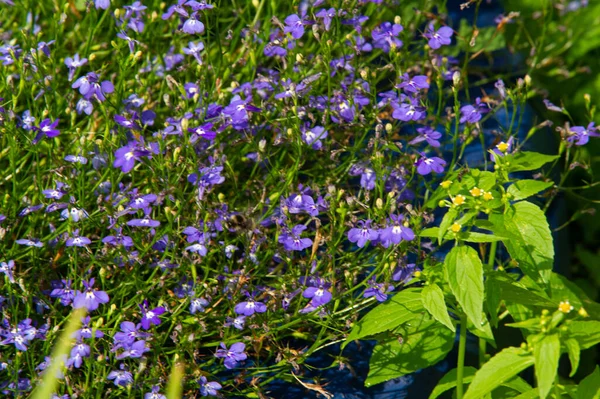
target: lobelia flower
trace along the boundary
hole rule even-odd
[[[200,386],[200,392],[202,396],[218,396],[218,391],[223,387],[217,382],[208,382],[207,378],[205,376],[201,376],[199,381],[197,382]]]
[[[377,27],[372,31],[373,47],[382,49],[385,53],[389,53],[391,48],[398,48],[402,47],[403,43],[397,36],[403,31],[403,27],[399,24],[394,24],[386,21]]]
[[[73,308],[85,308],[89,311],[96,310],[100,304],[109,303],[109,297],[106,292],[94,289],[92,288],[95,282],[95,278],[91,278],[89,281],[83,280],[82,283],[86,289],[82,292],[77,289],[73,302]]]
[[[247,359],[247,354],[244,352],[245,348],[245,344],[241,342],[233,343],[229,349],[225,345],[222,341],[220,347],[215,354],[215,357],[220,358],[224,358],[224,364],[227,369],[232,369],[238,366],[239,362]]]
[[[58,136],[61,132],[55,127],[59,124],[59,119],[57,119],[53,122],[49,119],[45,119],[40,123],[39,127],[34,129],[39,132],[33,140],[33,144],[37,144],[43,137],[53,138]]]
[[[148,308],[148,301],[144,300],[142,304],[138,306],[141,308],[142,315],[141,324],[143,329],[148,330],[151,325],[159,325],[161,321],[158,316],[162,314],[166,311],[164,307],[160,306],[150,310]]]
[[[302,295],[304,298],[311,299],[310,305],[315,308],[327,304],[332,299],[332,295],[329,289],[332,285],[319,277],[314,278],[308,279],[307,283],[308,287],[303,291]]]
[[[204,312],[205,308],[205,307],[209,305],[209,303],[206,299],[202,298],[195,298],[195,297],[191,299],[190,303],[189,310],[191,314],[195,314],[199,312]]]
[[[372,276],[374,277],[369,280],[370,287],[363,293],[363,298],[375,297],[378,302],[384,302],[389,298],[387,293],[393,291],[394,287],[388,284],[384,283],[376,283],[376,276]]]
[[[110,4],[110,0],[94,0],[95,8],[98,9],[103,9],[105,10],[109,8]]]
[[[221,174],[223,167],[214,165],[212,166],[206,167],[199,169],[199,173],[193,173],[188,176],[187,181],[197,186],[198,186],[198,199],[202,200],[207,189],[208,189],[215,185],[223,183],[225,179]]]
[[[21,321],[13,328],[8,328],[4,330],[0,328],[0,334],[4,339],[0,341],[0,345],[4,345],[13,344],[18,351],[27,351],[27,345],[36,338],[37,330],[32,324],[31,326],[32,320],[28,318]]]
[[[125,369],[124,365],[122,363],[120,366],[120,370],[114,370],[109,373],[107,377],[108,380],[113,380],[114,386],[122,386],[124,387],[133,383],[133,377],[131,373]]]
[[[413,145],[425,141],[431,146],[436,148],[440,147],[440,143],[437,139],[441,138],[442,134],[433,130],[430,126],[420,128],[416,128],[419,135],[412,140],[407,143]]]
[[[151,334],[139,331],[141,328],[141,324],[135,324],[129,321],[125,321],[120,324],[121,331],[116,333],[113,338],[114,344],[113,350],[130,347],[135,341],[140,339],[143,340],[150,337]]]
[[[14,260],[10,260],[7,262],[1,262],[0,265],[0,273],[4,274],[8,279],[10,283],[14,283],[15,282],[13,273],[14,267]]]
[[[29,206],[20,211],[18,215],[19,217],[23,217],[28,215],[43,208],[44,205],[42,204],[38,204],[40,205],[35,205]]]
[[[29,131],[35,129],[35,124],[36,118],[32,116],[30,111],[28,110],[27,110],[23,112],[21,119],[21,127],[25,130]]]
[[[75,296],[75,292],[71,288],[71,280],[61,280],[60,284],[50,292],[49,296],[53,298],[59,298],[62,305],[67,306],[71,304]]]
[[[265,313],[267,310],[267,306],[261,302],[255,301],[250,293],[246,293],[248,300],[242,302],[238,304],[234,307],[234,311],[238,314],[246,316],[250,316],[256,313]]]
[[[59,220],[66,220],[68,219],[74,222],[78,222],[89,217],[89,214],[83,209],[79,209],[74,207],[69,209],[64,209],[61,213],[61,219]]]
[[[184,23],[182,27],[182,31],[185,33],[192,34],[199,34],[203,33],[205,28],[203,23],[196,18],[197,14],[197,12],[193,12],[190,16]]]
[[[414,239],[415,235],[413,231],[408,227],[403,225],[404,216],[391,214],[390,217],[391,225],[379,230],[379,239],[384,247],[387,248],[391,244],[398,244],[402,241],[410,241]]]
[[[413,277],[414,272],[417,270],[416,266],[417,265],[413,263],[409,264],[404,264],[403,259],[399,259],[397,268],[393,271],[392,280],[404,284],[408,283]]]
[[[312,246],[314,242],[309,238],[301,238],[300,236],[307,226],[301,225],[297,225],[292,228],[291,232],[285,232],[280,235],[278,241],[279,243],[283,244],[285,249],[289,251],[301,251]]]
[[[428,26],[427,30],[424,34],[424,37],[428,39],[428,43],[429,47],[435,50],[439,48],[444,45],[451,45],[451,38],[453,34],[453,30],[449,27],[445,26],[439,28],[439,30],[435,31],[434,24],[432,21]]]
[[[475,123],[482,119],[482,114],[489,112],[489,108],[487,104],[481,101],[481,99],[477,96],[475,105],[467,105],[460,108],[461,114],[460,123]]]
[[[233,326],[235,328],[239,330],[243,330],[245,324],[246,316],[241,315],[234,318],[228,317],[227,317],[226,321],[224,324],[225,327]]]
[[[213,123],[206,123],[202,125],[194,128],[189,128],[188,131],[192,134],[189,139],[191,143],[195,143],[198,139],[202,138],[211,141],[215,139],[217,134],[213,129]]]
[[[423,89],[428,89],[430,86],[428,82],[427,76],[423,75],[418,75],[411,78],[409,76],[406,72],[402,77],[402,83],[396,85],[396,88],[403,89],[405,93],[415,94],[416,93]]]
[[[334,8],[331,8],[327,9],[322,9],[314,15],[318,18],[322,18],[323,19],[323,23],[326,31],[329,31],[332,20],[336,15],[336,9]]]
[[[84,357],[89,357],[91,353],[90,346],[80,341],[78,341],[73,347],[70,352],[70,356],[67,360],[66,367],[70,367],[72,366],[76,368],[80,368],[82,364]]]
[[[127,35],[126,31],[121,30],[121,31],[117,33],[117,37],[126,41],[127,41],[128,46],[130,51],[130,55],[135,53],[135,45],[140,43],[138,41],[134,39]]]
[[[105,334],[100,330],[94,330],[89,326],[90,320],[91,320],[89,315],[81,319],[82,323],[82,327],[76,331],[72,336],[78,340],[96,338],[94,339],[102,338]]]
[[[305,143],[310,146],[315,150],[319,150],[322,148],[322,144],[321,139],[325,139],[328,135],[328,133],[322,126],[316,126],[310,129],[306,127],[301,128],[302,134],[302,138]]]
[[[379,235],[378,230],[371,228],[371,220],[358,221],[358,227],[353,228],[348,231],[348,238],[350,242],[357,244],[359,248],[364,247],[367,242],[374,241],[378,239]]]
[[[19,239],[14,242],[20,245],[23,245],[31,247],[31,246],[40,248],[44,245],[40,240],[36,238],[31,238],[33,239]]]
[[[420,175],[424,176],[429,174],[432,172],[439,173],[443,173],[446,162],[442,158],[436,157],[426,158],[425,154],[421,153],[421,157],[415,162],[415,166],[417,167],[417,171]]]
[[[422,119],[426,117],[426,108],[421,105],[418,99],[414,98],[408,98],[410,102],[403,102],[399,104],[396,102],[391,103],[393,108],[392,117],[405,122],[410,121],[417,121]]]
[[[64,160],[69,162],[83,164],[87,164],[88,160],[88,159],[82,156],[70,155],[68,155],[64,157]]]
[[[76,111],[79,116],[83,113],[84,113],[90,116],[93,111],[93,106],[92,102],[84,98],[80,98],[77,103],[76,106]]]
[[[188,47],[183,48],[183,52],[188,55],[191,55],[195,58],[199,65],[203,65],[202,60],[200,56],[200,52],[204,49],[204,44],[200,41],[196,43],[190,41],[188,44]]]
[[[64,61],[65,65],[69,68],[68,81],[72,81],[72,80],[77,69],[82,66],[86,64],[87,64],[88,60],[87,58],[81,58],[80,60],[80,56],[77,52],[73,57],[74,58],[68,57],[66,57]]]
[[[140,148],[139,142],[135,141],[131,141],[125,146],[118,149],[114,154],[115,160],[113,163],[113,167],[120,168],[123,173],[127,173],[131,171],[135,165],[135,161],[140,161],[142,157],[151,157],[151,153],[148,149]]]
[[[284,33],[290,33],[295,40],[299,39],[303,36],[305,32],[304,25],[308,23],[296,14],[290,14],[284,21],[285,25],[284,29]]]
[[[118,360],[126,358],[141,358],[145,352],[151,351],[146,345],[146,341],[140,340],[135,342],[128,346],[122,346],[125,350],[121,353],[116,356]]]
[[[164,395],[159,393],[160,387],[156,385],[154,385],[151,390],[151,392],[145,393],[144,398],[145,399],[166,399],[168,398]]]
[[[79,236],[79,229],[77,229],[73,231],[72,236],[69,237],[66,241],[66,246],[69,247],[75,246],[80,247],[84,247],[90,244],[91,240],[88,238],[83,236]]]
[[[597,129],[594,122],[588,124],[587,129],[582,126],[577,126],[571,127],[568,131],[569,135],[566,140],[570,143],[575,145],[580,146],[584,145],[588,143],[590,137],[600,137],[600,134],[597,133]]]

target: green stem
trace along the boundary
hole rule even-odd
[[[466,314],[462,314],[460,320],[460,327],[459,348],[457,366],[457,372],[456,376],[457,380],[457,389],[456,391],[457,395],[457,399],[462,399],[464,392],[463,380],[464,372],[464,364],[466,349],[467,327],[467,323]]]

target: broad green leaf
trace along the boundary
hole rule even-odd
[[[364,386],[370,386],[405,375],[435,364],[444,358],[453,347],[455,334],[442,324],[432,319],[427,315],[423,315],[420,320],[415,320],[405,325],[405,331],[400,330],[402,339],[393,339],[376,345],[370,360],[368,375]]]
[[[468,242],[483,243],[502,241],[504,239],[508,239],[505,237],[500,237],[495,235],[487,234],[476,232],[459,232],[456,237],[460,240]],[[438,227],[433,227],[422,230],[419,235],[420,237],[431,238],[437,238],[440,230]],[[454,234],[447,232],[443,238],[448,239],[446,240],[454,239]]]
[[[494,225],[494,233],[510,238],[503,241],[513,259],[517,261],[522,271],[536,282],[545,281],[553,266],[554,250],[552,237],[546,217],[541,209],[530,202],[523,201],[513,204],[504,215],[490,215],[489,219]]]
[[[438,232],[438,243],[442,244],[441,243],[444,236],[448,231],[448,230],[456,218],[457,217],[457,213],[456,209],[452,208],[447,211],[447,212],[444,216],[441,222]]]
[[[469,332],[478,337],[484,339],[491,345],[496,348],[495,338],[491,329],[490,324],[485,317],[481,325],[476,328],[473,324],[470,319],[467,319],[467,327]]]
[[[589,375],[582,380],[579,385],[577,393],[578,394],[577,399],[600,399],[600,367],[596,366],[595,370]]]
[[[424,308],[437,320],[454,332],[456,331],[455,327],[448,313],[448,310],[444,298],[443,290],[436,284],[425,285],[422,291],[422,299]]]
[[[482,313],[483,311],[484,290],[483,275],[483,265],[477,253],[473,248],[466,246],[457,246],[452,249],[445,258],[444,267],[446,278],[454,295],[464,311],[476,328],[481,328],[483,321]]]
[[[485,283],[486,308],[490,316],[490,322],[496,329],[498,325],[498,309],[500,305],[501,301],[501,290],[499,286],[494,281],[489,278],[486,278]]]
[[[430,395],[428,399],[435,399],[445,392],[456,387],[457,383],[456,379],[457,375],[457,369],[455,368],[446,373],[438,383]],[[477,370],[473,367],[464,367],[463,372],[463,384],[469,384],[472,380],[474,375]]]
[[[526,305],[544,307],[553,307],[558,305],[558,303],[547,298],[543,292],[536,293],[535,291],[514,280],[504,273],[500,272],[491,272],[486,276],[488,284],[497,286],[501,293],[501,298],[506,301]]]
[[[567,347],[568,355],[571,365],[571,372],[568,377],[573,377],[577,371],[579,365],[580,357],[580,348],[579,344],[577,340],[572,338],[570,338],[565,341],[565,346]]]
[[[513,399],[534,399],[539,397],[539,392],[538,388],[533,388],[519,395],[512,398]]]
[[[533,347],[533,351],[535,362],[535,373],[538,383],[539,395],[541,399],[545,399],[548,395],[555,381],[557,373],[560,354],[560,341],[558,333],[544,335],[542,339],[535,343]]]
[[[477,35],[474,35],[473,28],[469,22],[465,19],[461,19],[461,23],[459,29],[459,37],[464,39],[458,41],[458,45],[464,50],[474,53],[482,50],[485,51],[490,52],[505,48],[506,44],[504,35],[493,26],[483,27],[477,27]]]
[[[600,321],[591,320],[589,321],[572,321],[568,323],[568,337],[575,339],[578,343],[581,350],[587,349],[599,343],[600,343]]]
[[[513,200],[521,200],[527,198],[540,192],[550,187],[555,183],[551,182],[545,182],[537,180],[519,180],[507,188],[507,193],[511,195]]]
[[[480,399],[502,384],[520,373],[520,372],[534,364],[534,359],[532,355],[521,348],[509,347],[498,353],[482,366],[477,372],[475,376],[463,398],[464,399]]]
[[[515,154],[509,155],[502,157],[502,165],[505,165],[508,172],[529,171],[539,169],[544,165],[557,159],[559,155],[549,155],[533,152],[520,152]]]
[[[352,341],[387,331],[396,328],[402,324],[419,317],[424,310],[421,298],[421,288],[408,288],[395,295],[387,302],[378,305],[354,325],[346,341],[342,344],[342,348]]]
[[[591,318],[598,320],[600,319],[600,304],[590,299],[584,291],[574,283],[558,273],[552,273],[550,276],[550,281],[551,297],[558,302],[568,300],[575,308],[577,310],[582,307],[584,308]]]

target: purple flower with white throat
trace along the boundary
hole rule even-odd
[[[124,387],[132,384],[134,380],[132,374],[126,370],[123,364],[121,364],[120,370],[112,370],[108,375],[106,379],[113,380],[114,385],[118,386],[122,386]]]
[[[417,171],[420,175],[424,176],[429,174],[432,172],[439,173],[443,173],[444,169],[444,166],[446,166],[446,161],[438,157],[426,158],[425,154],[421,153],[421,157],[415,162],[415,166],[417,167]]]
[[[310,285],[303,291],[302,295],[304,298],[311,299],[310,304],[316,308],[320,306],[324,305],[330,302],[332,298],[332,294],[329,290],[331,284],[322,279],[318,277],[307,279],[307,285]]]
[[[451,45],[451,38],[453,34],[453,30],[449,27],[445,26],[441,27],[439,30],[435,31],[434,24],[430,23],[424,35],[428,40],[429,47],[435,50],[439,48],[444,45]]]
[[[294,39],[299,39],[303,36],[305,31],[304,26],[306,22],[296,14],[292,14],[287,17],[284,21],[285,25],[284,29],[284,33],[290,33]]]
[[[224,182],[226,178],[221,175],[224,167],[220,166],[213,165],[208,167],[201,168],[198,173],[193,173],[188,176],[187,180],[198,187],[198,199],[202,200],[206,191],[210,189],[212,186],[220,184]]]
[[[336,15],[336,9],[334,8],[331,8],[327,9],[322,9],[314,15],[318,18],[319,18],[323,19],[323,23],[326,31],[329,31],[332,20]]]
[[[405,93],[413,94],[417,93],[421,90],[427,89],[430,87],[427,76],[423,75],[418,75],[411,78],[406,72],[402,77],[402,82],[396,86],[396,88],[403,89]]]
[[[8,279],[10,283],[14,283],[15,282],[13,273],[14,267],[14,260],[10,260],[7,262],[1,262],[0,265],[0,273],[4,274]]]
[[[75,246],[80,247],[84,247],[90,244],[91,240],[88,238],[83,236],[79,236],[79,230],[77,229],[73,231],[72,236],[69,237],[66,241],[66,246],[69,247]]]
[[[53,138],[58,136],[61,132],[56,128],[59,122],[59,119],[57,119],[53,122],[47,118],[42,121],[39,126],[35,130],[39,132],[34,139],[32,144],[35,144],[40,141],[44,137]]]
[[[568,131],[569,135],[566,140],[570,143],[580,146],[584,145],[588,143],[590,137],[600,137],[600,134],[597,133],[597,129],[594,122],[590,122],[586,128],[582,126],[577,126],[571,127]]]
[[[190,41],[188,44],[188,47],[183,48],[183,52],[188,55],[192,55],[195,58],[199,65],[203,65],[202,60],[200,56],[201,51],[204,49],[204,44],[200,41],[196,43]]]
[[[385,53],[389,53],[391,48],[398,48],[402,47],[403,43],[397,36],[403,31],[403,27],[399,24],[394,24],[386,21],[372,31],[373,47],[382,49]]]
[[[199,312],[204,312],[205,308],[205,307],[209,305],[209,303],[206,299],[202,298],[197,298],[195,297],[191,299],[190,303],[189,310],[191,314],[195,314]]]
[[[329,135],[326,129],[320,126],[316,126],[312,128],[302,127],[302,138],[305,143],[310,146],[315,150],[319,150],[322,148],[322,144],[321,139],[324,139]]]
[[[205,28],[203,23],[196,18],[197,17],[197,13],[195,12],[191,14],[191,15],[184,23],[182,27],[182,31],[185,33],[192,34],[199,34],[203,33]]]
[[[104,304],[109,302],[109,297],[106,292],[92,288],[95,282],[95,278],[91,278],[89,281],[83,280],[82,283],[86,289],[82,292],[77,289],[73,302],[73,308],[85,308],[89,311],[96,310],[100,304]]]
[[[148,309],[148,301],[144,300],[140,307],[142,314],[141,324],[143,329],[148,330],[151,325],[160,325],[160,319],[158,316],[162,314],[166,311],[164,307],[160,306],[153,309]]]
[[[248,300],[240,303],[235,306],[234,311],[238,314],[246,316],[250,316],[256,313],[266,313],[267,309],[266,305],[261,302],[255,301],[250,293],[246,293]]]
[[[460,123],[476,123],[481,120],[483,114],[490,111],[488,104],[481,101],[481,99],[477,96],[475,105],[467,105],[460,108],[461,114]]]
[[[24,239],[19,239],[14,242],[20,245],[23,245],[31,247],[36,247],[40,248],[44,245],[39,239],[35,238],[28,238]]]
[[[205,376],[201,376],[199,381],[197,382],[200,386],[200,392],[202,396],[217,396],[219,390],[223,387],[217,382],[213,381],[209,382]]]
[[[384,302],[389,298],[387,293],[394,290],[393,286],[385,283],[376,283],[376,276],[375,276],[368,281],[370,286],[363,294],[363,298],[375,297],[378,302]]]
[[[403,102],[399,104],[395,102],[391,103],[393,108],[392,117],[399,120],[406,122],[411,121],[417,121],[422,119],[426,117],[426,108],[421,105],[418,99],[414,98],[409,98],[409,102]]]
[[[417,128],[418,136],[411,140],[408,144],[413,145],[425,141],[431,146],[437,148],[441,145],[438,139],[441,138],[442,134],[433,130],[431,127],[427,126],[421,128]]]
[[[379,239],[384,247],[387,248],[391,244],[398,244],[402,241],[410,241],[414,239],[415,235],[413,231],[405,224],[403,215],[398,215],[390,214],[390,225],[384,228],[379,230]]]
[[[67,66],[69,70],[68,79],[71,82],[73,78],[75,73],[78,68],[84,65],[88,62],[87,58],[81,58],[80,60],[80,57],[78,53],[76,53],[73,58],[69,57],[66,57],[64,62],[66,66]]]
[[[371,227],[371,220],[358,221],[358,227],[353,228],[349,230],[348,234],[348,238],[352,243],[356,243],[360,248],[364,247],[367,242],[374,241],[378,239],[379,235],[378,231]]]
[[[187,129],[192,134],[189,139],[191,143],[195,143],[199,139],[201,138],[206,140],[211,141],[215,139],[217,134],[213,129],[213,123],[206,123],[200,126]]]
[[[221,341],[220,347],[215,354],[215,357],[225,359],[224,364],[227,369],[232,369],[238,366],[239,362],[247,359],[247,354],[244,352],[245,348],[245,344],[241,342],[234,343],[228,350],[227,346]]]
[[[278,242],[283,245],[286,250],[291,251],[301,251],[312,246],[314,242],[309,238],[301,238],[300,236],[306,228],[306,226],[300,224],[293,227],[291,231],[282,233],[279,237]]]

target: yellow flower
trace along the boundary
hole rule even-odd
[[[496,145],[496,148],[503,153],[505,153],[508,149],[508,144],[504,142],[500,142],[500,143]]]
[[[457,206],[464,204],[466,199],[465,196],[458,194],[460,195],[458,195],[452,199],[453,204]]]
[[[453,224],[450,228],[451,231],[455,233],[458,233],[460,231],[462,226],[461,225],[457,223],[453,223]]]
[[[573,310],[575,308],[569,303],[568,299],[567,301],[561,301],[558,307],[558,310],[566,314]]]
[[[447,180],[445,181],[444,181],[440,184],[442,188],[447,189],[452,185],[452,181]]]
[[[477,197],[482,196],[484,193],[485,192],[477,187],[475,187],[468,192],[470,192],[472,196]]]
[[[491,192],[485,192],[483,195],[483,199],[487,201],[494,199],[494,198]]]

